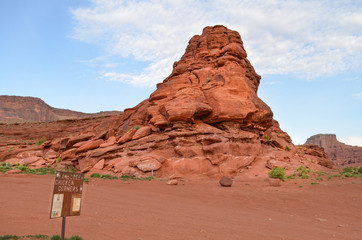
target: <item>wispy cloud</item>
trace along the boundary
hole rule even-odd
[[[357,99],[362,99],[362,93],[358,93],[354,95]]]
[[[352,137],[342,138],[338,138],[338,142],[339,141],[348,145],[357,146],[358,146],[362,147],[362,139],[361,137],[357,137],[351,136]]]
[[[104,48],[108,54],[116,55],[122,58],[131,58],[141,61],[149,61],[149,65],[138,75],[110,72],[103,75],[109,79],[139,85],[152,85],[163,80],[171,71],[172,63],[181,57],[189,39],[196,34],[200,34],[203,27],[217,24],[221,24],[238,31],[241,35],[250,60],[259,74],[293,74],[306,78],[312,79],[321,75],[334,74],[353,68],[361,67],[362,57],[362,4],[356,1],[311,0],[307,1],[297,0],[284,1],[264,0],[249,1],[245,0],[226,0],[194,1],[188,0],[178,1],[151,1],[93,0],[89,7],[71,10],[75,21],[73,37],[79,40],[98,45]]]

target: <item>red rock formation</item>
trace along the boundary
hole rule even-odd
[[[316,145],[323,148],[328,157],[337,164],[343,166],[354,166],[358,167],[362,166],[362,147],[354,146],[347,145],[343,143],[338,141],[335,134],[319,134],[311,137],[307,139],[305,145]]]
[[[271,110],[257,95],[260,78],[248,60],[239,34],[222,26],[205,27],[201,36],[193,36],[180,61],[174,63],[174,68],[170,76],[157,86],[157,90],[147,99],[133,108],[125,110],[118,120],[104,122],[93,127],[92,137],[68,136],[62,139],[53,139],[51,143],[43,147],[57,149],[62,156],[67,156],[80,172],[93,171],[103,165],[103,171],[138,176],[147,176],[154,174],[159,177],[179,178],[185,176],[215,178],[239,175],[246,176],[267,175],[268,168],[281,165],[290,171],[302,164],[314,169],[324,169],[324,165],[331,167],[331,162],[323,156],[323,152],[293,145],[289,136],[279,128],[279,124],[275,121]],[[99,138],[106,142],[98,141],[94,144]],[[84,143],[76,142],[89,141]]]
[[[75,119],[95,117],[117,115],[122,112],[116,111],[109,111],[96,113],[92,114],[73,111],[65,109],[60,109],[51,107],[42,100],[38,98],[30,97],[10,96],[4,95],[0,95],[0,123],[12,123],[35,122],[47,122],[68,119]]]

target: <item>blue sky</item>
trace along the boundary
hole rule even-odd
[[[0,0],[0,95],[38,96],[51,106],[85,112],[116,110],[132,107],[148,97],[155,89],[155,84],[161,81],[171,73],[172,63],[182,56],[189,40],[194,34],[200,34],[205,26],[221,24],[240,33],[249,59],[262,78],[258,94],[273,110],[275,119],[279,121],[282,129],[290,134],[295,144],[303,144],[309,136],[320,133],[336,133],[338,139],[349,144],[362,146],[362,1],[292,0],[288,1],[266,0],[262,1],[226,0],[193,1],[189,0],[161,1],[122,1],[100,0],[89,1],[67,0]]]

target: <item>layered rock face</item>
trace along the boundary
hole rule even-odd
[[[362,147],[354,146],[347,145],[338,141],[335,134],[318,134],[308,138],[305,144],[308,145],[317,145],[323,148],[328,157],[333,161],[339,165],[344,166],[354,166],[358,167],[362,166]]]
[[[96,113],[92,114],[73,111],[65,109],[60,109],[51,107],[42,100],[38,98],[31,97],[27,97],[13,96],[2,95],[0,98],[0,123],[13,123],[36,122],[47,122],[68,119],[76,119],[93,117],[115,115],[122,113],[118,111],[113,111]]]
[[[314,169],[333,166],[320,148],[295,147],[287,133],[281,130],[278,123],[274,120],[272,110],[256,95],[261,77],[255,71],[248,59],[239,34],[222,26],[205,27],[202,34],[193,37],[180,61],[174,63],[172,74],[157,86],[157,90],[148,99],[131,109],[126,109],[119,119],[94,126],[92,134],[76,135],[61,139],[54,139],[43,144],[45,151],[54,150],[64,163],[75,166],[77,170],[84,172],[102,171],[108,173],[147,176],[151,174],[160,177],[204,177],[208,178],[239,175],[248,176],[266,176],[269,167],[281,166],[291,171],[302,164]]]

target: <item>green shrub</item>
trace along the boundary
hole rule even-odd
[[[5,236],[0,236],[0,240],[12,240],[15,239],[13,240],[18,239],[21,237],[14,235],[3,235]]]
[[[137,179],[133,176],[127,175],[122,175],[120,178],[124,180],[135,179]]]
[[[291,150],[289,146],[286,146],[285,149],[286,151],[290,151]]]
[[[287,176],[287,179],[295,179],[296,178],[295,174],[294,174]]]
[[[150,176],[143,179],[144,180],[150,181],[156,178],[154,176]]]
[[[298,175],[299,176],[303,179],[307,179],[309,178],[309,174],[311,170],[302,165],[300,165],[296,170],[296,172]]]
[[[357,174],[358,172],[357,168],[353,167],[346,167],[343,169],[343,173],[348,173]]]
[[[264,140],[265,138],[268,142],[270,139],[268,136],[264,136]]]
[[[61,237],[58,235],[53,235],[51,238],[51,240],[61,240]]]
[[[358,170],[359,173],[362,173],[362,168],[361,166]]]
[[[80,236],[76,235],[74,236],[73,236],[68,240],[83,240]]]
[[[138,125],[132,127],[137,130],[140,129],[140,126]]]
[[[115,176],[111,176],[110,174],[103,175],[101,174],[100,178],[109,179],[117,179],[119,178]]]
[[[94,173],[89,176],[92,178],[101,178],[101,174],[99,173]]]
[[[28,168],[28,167],[22,164],[16,166],[14,167],[22,171],[26,171]]]
[[[362,176],[362,175],[360,171],[361,168],[357,169],[356,167],[345,167],[341,173],[338,175],[344,178],[345,177],[353,177],[357,178],[361,176]]]
[[[39,234],[35,235],[28,235],[25,237],[33,238],[44,239],[48,239],[50,238],[46,235]]]
[[[0,165],[0,172],[6,172],[10,170],[12,170],[12,168],[11,164],[3,162],[1,162]]]
[[[75,171],[75,170],[74,166],[68,166],[66,170],[67,172],[71,172],[74,173]]]
[[[286,174],[284,168],[280,167],[276,167],[272,168],[269,172],[270,173],[268,173],[271,178],[278,178],[284,181],[286,180]]]
[[[36,145],[40,145],[46,141],[45,137],[43,136],[41,139],[36,142]]]

